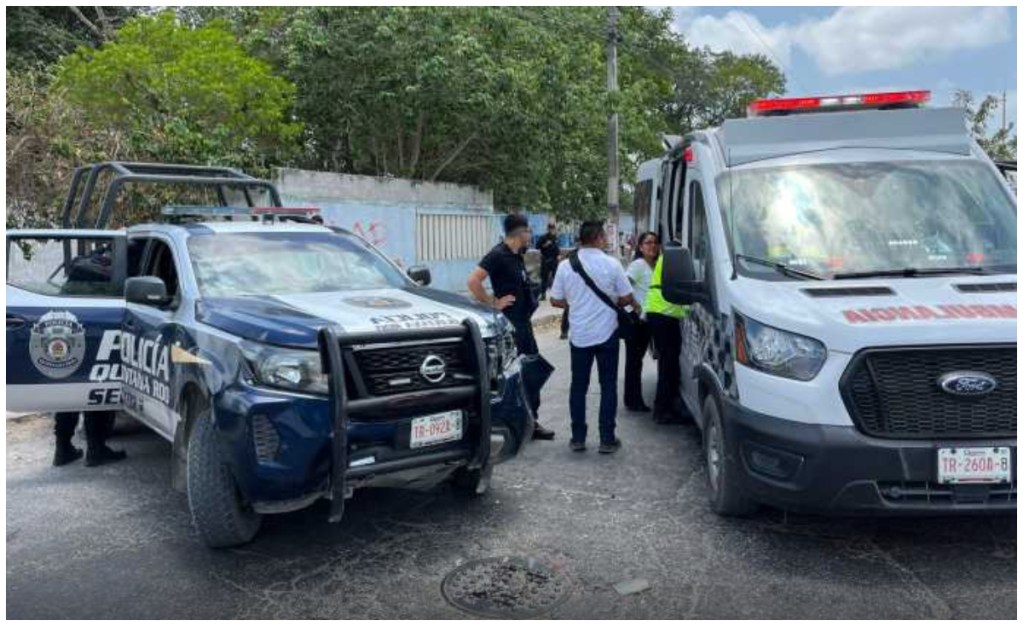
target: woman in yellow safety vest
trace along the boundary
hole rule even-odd
[[[670,303],[663,298],[661,286],[662,269],[664,256],[662,255],[655,265],[644,305],[653,344],[658,354],[657,367],[658,375],[653,416],[656,423],[664,423],[681,419],[685,413],[681,401],[680,389],[681,381],[680,359],[681,345],[681,333],[680,320],[688,314],[688,307]]]

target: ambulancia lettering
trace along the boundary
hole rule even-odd
[[[846,321],[852,324],[871,323],[884,323],[908,320],[912,321],[934,319],[1015,319],[1017,315],[1016,306],[1007,304],[981,305],[940,304],[931,306],[923,305],[850,309],[842,311]]]

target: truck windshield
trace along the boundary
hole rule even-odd
[[[1016,206],[994,173],[976,161],[894,161],[880,162],[802,165],[733,171],[717,178],[716,187],[731,252],[820,275],[826,278],[904,272],[908,276],[961,271],[1016,273]],[[745,275],[765,279],[794,279],[764,263],[752,263],[740,259],[738,270]]]
[[[223,297],[359,290],[404,286],[406,282],[400,272],[378,253],[354,236],[331,233],[304,232],[254,233],[193,235],[188,240],[189,251],[199,289],[204,297]]]

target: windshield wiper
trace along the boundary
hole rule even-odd
[[[784,275],[807,280],[825,280],[825,277],[818,274],[793,268],[785,264],[743,254],[736,254],[734,259],[741,259],[748,262],[772,268]]]
[[[834,279],[846,279],[880,277],[908,277],[929,276],[949,274],[960,274],[983,275],[991,273],[988,268],[977,266],[970,267],[932,268],[916,268],[910,267],[898,269],[857,272],[838,273],[833,276]]]

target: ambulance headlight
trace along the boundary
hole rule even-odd
[[[803,381],[811,380],[818,374],[827,357],[827,350],[823,343],[815,339],[775,328],[736,314],[735,321],[736,361],[754,369],[770,374]]]
[[[242,346],[242,350],[248,361],[257,384],[306,393],[324,394],[328,392],[327,377],[323,374],[319,353],[314,350],[300,350],[276,347],[246,341]]]

